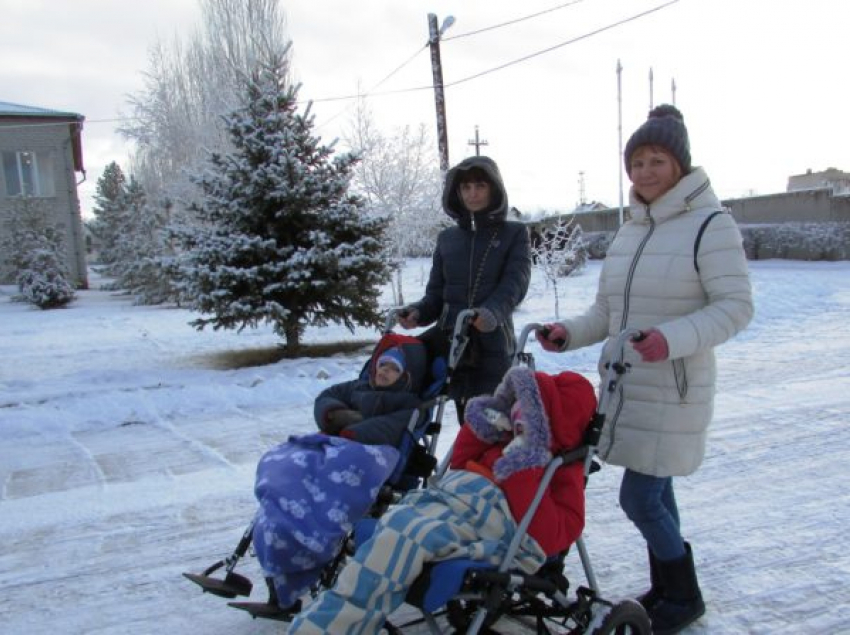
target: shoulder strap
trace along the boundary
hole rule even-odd
[[[726,212],[723,210],[717,210],[712,213],[704,220],[699,229],[695,240],[693,254],[693,260],[694,268],[697,273],[700,271],[697,258],[700,244],[703,235],[710,221],[716,216]]]

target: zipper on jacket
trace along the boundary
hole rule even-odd
[[[630,290],[637,264],[648,241],[654,232],[655,226],[655,222],[651,215],[650,209],[647,205],[647,213],[650,223],[650,227],[647,233],[639,245],[631,262],[624,290],[624,302],[620,328],[621,331],[627,327],[630,299]]]
[[[473,308],[473,304],[475,300],[475,297],[470,297],[473,292],[473,272],[475,269],[474,264],[474,260],[476,237],[476,225],[474,215],[471,219],[471,230],[470,253],[468,276],[468,291],[467,304],[469,308]]]
[[[685,197],[686,210],[690,210],[690,203],[694,200],[706,190],[710,185],[710,180],[706,179],[702,184],[698,186],[695,190]]]
[[[637,249],[630,265],[624,289],[623,308],[623,312],[621,320],[620,331],[626,328],[628,320],[629,307],[630,303],[630,291],[637,265],[644,249],[655,229],[655,222],[651,214],[650,206],[647,206],[647,214],[650,224],[650,228],[642,240]],[[619,400],[616,411],[610,422],[610,441],[608,449],[603,458],[605,461],[613,449],[615,441],[617,421],[624,404],[624,389],[621,382],[618,390]]]
[[[674,376],[680,400],[680,402],[684,402],[686,399],[688,391],[688,382],[685,361],[683,358],[672,360]]]
[[[619,397],[616,409],[613,416],[607,424],[610,428],[610,442],[607,450],[602,458],[606,463],[613,448],[617,424],[624,404],[624,391],[622,383],[618,386],[618,397]]]

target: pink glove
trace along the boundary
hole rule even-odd
[[[641,355],[642,361],[647,362],[658,362],[666,360],[669,354],[669,349],[667,341],[663,334],[655,328],[651,328],[642,332],[643,337],[638,340],[632,339],[632,347]]]
[[[418,319],[419,315],[418,310],[410,308],[405,308],[397,314],[398,323],[405,329],[410,329],[418,327]]]
[[[561,352],[569,341],[569,335],[564,326],[557,323],[546,324],[540,329],[535,332],[536,338],[544,350],[552,352]]]

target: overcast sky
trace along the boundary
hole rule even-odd
[[[511,203],[524,211],[573,208],[583,198],[617,206],[620,193],[617,64],[622,63],[622,144],[645,117],[650,105],[649,69],[653,69],[653,104],[671,101],[671,83],[676,82],[675,100],[689,127],[693,162],[706,168],[721,198],[785,191],[788,175],[834,167],[850,172],[850,140],[847,57],[850,4],[841,0],[683,0],[594,35],[589,34],[667,4],[670,0],[525,0],[521,3],[497,0],[281,0],[294,46],[294,72],[302,84],[301,99],[314,99],[319,133],[330,142],[350,120],[349,101],[323,101],[370,89],[403,64],[376,92],[403,91],[392,95],[375,95],[368,101],[379,126],[389,132],[396,127],[424,123],[437,131],[428,46],[428,13],[457,19],[441,43],[451,164],[476,152],[470,142],[478,125],[484,152],[500,163]],[[80,187],[84,214],[89,212],[95,183],[110,160],[128,166],[128,145],[115,133],[116,119],[128,111],[126,95],[141,90],[150,47],[158,39],[187,38],[198,25],[198,0],[0,0],[0,100],[84,114],[86,121],[83,139],[88,181]],[[551,9],[546,14],[476,34],[470,33]]]

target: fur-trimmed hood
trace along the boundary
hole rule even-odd
[[[493,429],[485,410],[492,409],[510,417],[511,406],[518,401],[526,424],[524,434],[530,447],[544,448],[554,452],[572,449],[581,444],[585,430],[590,421],[596,406],[596,398],[590,382],[582,376],[571,372],[565,372],[555,375],[532,371],[525,367],[514,367],[508,371],[492,396],[480,396],[469,400],[465,413],[468,424],[475,430]]]
[[[466,422],[459,432],[451,454],[450,465],[452,469],[473,472],[493,481],[504,493],[514,519],[519,523],[535,499],[539,504],[527,530],[548,556],[561,552],[579,537],[584,526],[584,460],[573,460],[561,466],[552,476],[552,481],[537,500],[539,485],[553,456],[583,445],[584,433],[593,416],[597,401],[592,384],[581,375],[571,372],[549,375],[533,371],[525,367],[516,367],[507,371],[493,395],[475,397],[467,403]],[[518,404],[521,415],[505,425],[514,404]]]

